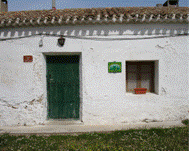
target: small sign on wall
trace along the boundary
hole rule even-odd
[[[23,62],[33,62],[33,56],[29,55],[25,55],[27,56],[23,56]]]
[[[108,62],[108,72],[111,73],[118,73],[122,71],[122,63],[120,62]]]

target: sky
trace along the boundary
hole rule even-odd
[[[157,5],[155,4],[162,4],[166,2],[166,0],[56,0],[56,8],[59,9],[79,8],[88,8],[107,7],[141,7],[139,6],[148,7],[152,7]],[[52,8],[52,0],[8,0],[8,11],[16,11],[35,10],[48,10]],[[188,0],[179,0],[179,6],[182,7],[189,7],[188,2]]]

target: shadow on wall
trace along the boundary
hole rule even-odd
[[[56,34],[70,36],[99,36],[120,35],[157,35],[162,34],[160,35],[171,34],[169,35],[188,33],[188,29],[186,25],[169,24],[161,25],[163,24],[135,24],[131,25],[90,25],[81,26],[83,25],[73,26],[64,26],[64,28],[60,27],[62,26],[56,27],[38,27],[32,28],[34,27],[28,28],[17,28],[16,30],[12,29],[8,30],[0,30],[0,35],[5,36],[3,37],[26,36],[38,34],[43,32],[44,33]]]

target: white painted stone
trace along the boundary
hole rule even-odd
[[[161,36],[169,36],[174,33],[178,33],[182,34],[188,31],[187,25],[181,24],[173,24],[145,25],[136,24],[134,25],[100,25],[74,26],[39,28],[28,28],[0,29],[0,38],[15,38],[21,36],[26,36],[38,33],[49,33],[53,34],[66,33],[67,36],[80,36],[88,39],[72,38],[67,38],[64,46],[60,48],[57,44],[58,37],[48,36],[44,36],[43,41],[43,46],[39,48],[39,42],[42,36],[36,36],[19,39],[0,41],[0,49],[1,53],[0,58],[0,126],[11,125],[30,125],[43,124],[47,119],[47,103],[46,80],[46,66],[45,55],[48,54],[62,55],[67,54],[81,54],[80,67],[80,79],[81,119],[86,125],[91,124],[109,124],[159,121],[178,120],[189,118],[189,102],[188,97],[189,92],[188,81],[189,77],[188,70],[188,43],[189,41],[188,36],[180,36],[160,38],[155,38]],[[157,77],[155,81],[156,89],[155,87],[156,94],[137,95],[126,93],[126,85],[125,62],[133,60],[152,60],[157,61],[156,70]],[[122,62],[122,72],[114,74],[108,73],[108,62],[117,61]],[[23,55],[32,55],[34,59],[32,63],[23,63]]]

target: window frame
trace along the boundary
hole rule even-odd
[[[127,71],[129,70],[127,70],[129,65],[136,65],[137,67],[137,71],[133,73],[137,73],[136,74],[137,88],[141,88],[141,73],[146,73],[141,71],[141,66],[144,65],[148,65],[152,66],[150,81],[150,87],[148,91],[147,89],[147,92],[154,93],[155,93],[155,61],[150,60],[148,61],[127,61],[125,62],[126,64],[125,68],[126,66],[126,91],[127,93],[132,92],[134,92],[134,89],[133,91],[129,91],[128,88],[128,73],[132,73]]]

